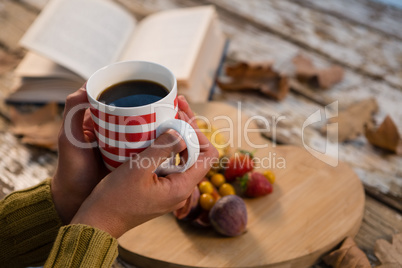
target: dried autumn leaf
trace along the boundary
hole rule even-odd
[[[367,268],[371,267],[367,257],[366,256],[363,251],[359,249],[353,239],[349,237],[347,237],[342,244],[340,248],[323,257],[324,262],[329,265],[335,268],[363,268],[367,267]]]
[[[271,62],[263,62],[259,63],[247,62],[239,62],[237,63],[232,65],[228,65],[226,68],[226,75],[233,77],[240,77],[255,78],[257,79],[263,77],[269,78],[273,78],[277,76],[277,73],[273,71],[273,67],[272,69],[273,63]]]
[[[343,69],[339,66],[331,66],[330,68],[318,70],[317,76],[318,82],[321,88],[326,89],[327,89],[341,81],[343,78],[344,73]]]
[[[239,62],[239,63],[226,67],[226,75],[230,77],[230,81],[225,81],[220,79],[216,82],[221,89],[234,91],[239,90],[251,90],[258,91],[276,100],[283,100],[289,91],[288,78],[274,71],[270,62],[262,63],[255,63]]]
[[[310,59],[300,54],[297,54],[293,59],[293,64],[295,65],[296,71],[296,76],[301,79],[309,79],[317,74],[317,70]]]
[[[388,115],[377,129],[371,128],[365,128],[365,135],[368,141],[373,145],[384,149],[389,150],[397,154],[402,154],[402,140],[395,124],[389,115]]]
[[[309,84],[311,86],[316,88],[317,87],[323,89],[327,89],[339,82],[343,79],[344,73],[343,68],[335,65],[328,68],[320,69],[315,67],[310,59],[304,56],[299,54],[293,58],[293,62],[295,66],[296,70],[296,75],[299,80]]]
[[[331,140],[334,142],[343,142],[348,140],[352,140],[364,133],[365,128],[368,127],[370,128],[373,124],[373,114],[378,111],[378,105],[375,99],[371,98],[372,99],[367,99],[351,105],[346,110],[339,112],[338,116],[332,118],[328,120],[327,126],[320,130],[323,133],[327,133],[328,137],[337,137],[337,140]]]
[[[51,103],[42,107],[31,113],[22,113],[12,106],[10,106],[10,117],[13,124],[11,131],[16,135],[22,135],[22,142],[47,148],[53,150],[57,150],[58,133],[62,124],[62,120],[58,113],[58,108],[56,103]]]
[[[393,268],[402,267],[402,233],[398,234],[394,234],[392,240],[392,244],[382,239],[377,240],[374,249],[374,253],[379,260],[383,264],[377,268]]]
[[[51,121],[38,125],[34,125],[29,127],[25,127],[23,134],[22,142],[28,144],[35,145],[47,148],[51,150],[57,150],[58,138],[58,133],[60,129],[62,124],[62,119]]]

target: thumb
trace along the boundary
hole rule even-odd
[[[151,146],[146,149],[138,155],[141,159],[143,161],[147,163],[146,167],[144,166],[143,168],[149,171],[153,171],[168,158],[186,149],[186,145],[184,141],[181,137],[177,132],[173,130],[169,130],[158,137]]]

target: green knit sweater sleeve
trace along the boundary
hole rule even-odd
[[[0,201],[0,267],[24,267],[30,265],[40,265],[44,263],[52,247],[57,235],[58,231],[61,226],[61,221],[54,207],[50,190],[50,178],[33,187],[12,193]]]
[[[117,240],[112,237],[107,233],[89,226],[81,225],[69,225],[61,227],[62,223],[54,207],[50,189],[50,180],[46,180],[38,185],[22,191],[18,191],[9,195],[4,199],[0,201],[0,267],[21,267],[42,265],[46,261],[45,267],[110,267],[117,256]]]
[[[63,226],[59,232],[53,248],[44,268],[53,267],[111,267],[118,254],[117,247],[117,240],[104,231],[85,225],[80,224]]]

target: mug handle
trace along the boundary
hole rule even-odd
[[[174,173],[181,173],[185,171],[193,165],[197,160],[200,153],[200,148],[198,138],[196,132],[191,125],[186,122],[182,120],[176,119],[171,119],[162,123],[157,127],[156,132],[156,137],[158,137],[163,133],[170,129],[172,129],[178,132],[185,142],[187,148],[188,156],[186,163],[178,166],[174,165],[175,160],[174,156],[164,161],[154,172],[155,173],[160,176],[163,176]]]

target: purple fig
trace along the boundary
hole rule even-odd
[[[187,200],[184,206],[181,208],[173,212],[173,213],[178,220],[191,220],[195,218],[199,215],[200,210],[199,203],[200,193],[197,185],[194,189],[193,193],[191,195]]]
[[[247,211],[246,206],[242,198],[236,195],[228,195],[219,199],[212,208],[209,213],[209,218],[211,223],[215,230],[221,234],[228,236],[236,236],[241,234],[245,232],[247,224]]]

